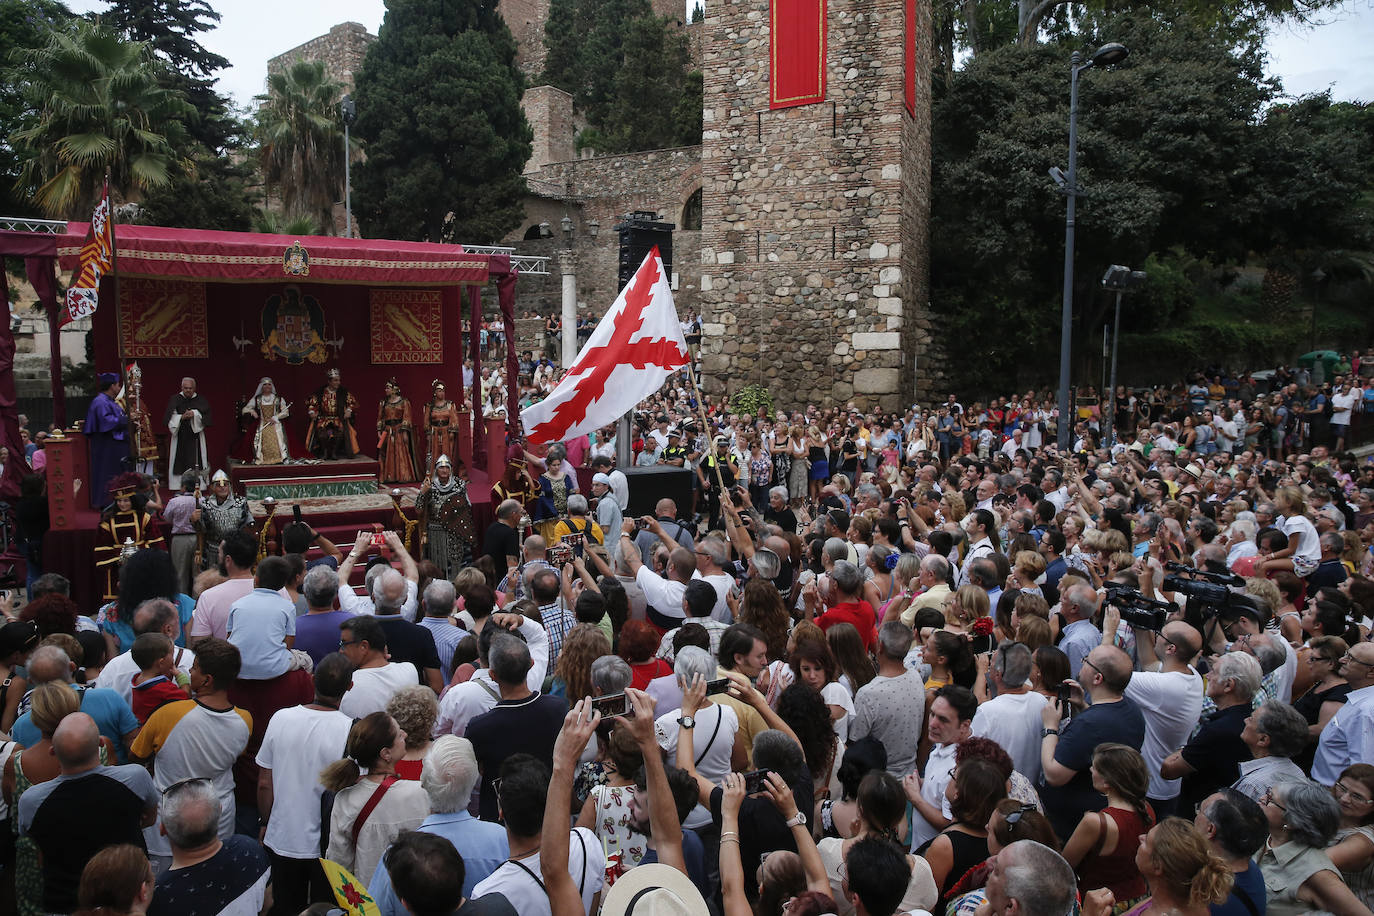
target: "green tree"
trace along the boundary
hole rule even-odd
[[[651,15],[637,18],[630,23],[624,35],[622,64],[614,70],[610,97],[605,107],[601,129],[590,128],[579,138],[580,145],[612,153],[700,144],[702,124],[702,74],[690,69],[690,55],[685,36],[680,30],[667,28],[663,20]]]
[[[519,106],[524,80],[515,63],[515,41],[494,5],[470,0],[389,0],[385,20],[356,80],[357,134],[366,140],[367,159],[354,170],[354,209],[369,234],[386,237],[488,243],[499,239],[522,220],[525,185],[521,172],[531,153],[532,133]]]
[[[333,204],[342,198],[345,166],[343,149],[344,133],[339,103],[343,92],[342,84],[327,77],[323,61],[297,61],[284,72],[268,74],[268,94],[256,97],[262,102],[257,123],[262,171],[269,189],[274,189],[280,194],[287,213],[292,216],[306,216],[327,227],[333,225]]]
[[[29,198],[16,190],[24,155],[11,143],[8,133],[23,126],[26,118],[32,120],[36,114],[27,103],[21,82],[13,71],[0,71],[0,148],[0,213],[19,216],[38,216],[41,212]],[[11,57],[45,46],[52,31],[65,26],[74,16],[65,5],[55,0],[0,0],[0,49],[6,49]],[[0,54],[0,64],[5,64],[5,56]]]
[[[214,90],[214,74],[230,64],[227,59],[204,48],[196,36],[214,29],[221,16],[203,0],[112,0],[110,8],[98,15],[99,21],[132,39],[146,43],[156,57],[169,65],[164,72],[164,85],[183,94],[198,114],[186,125],[190,141],[184,153],[194,164],[194,171],[150,192],[144,200],[140,223],[226,230],[245,230],[251,227],[254,197],[247,188],[253,181],[253,170],[246,154],[251,139],[247,124],[234,113],[228,99]]]
[[[571,93],[576,109],[585,116],[589,127],[579,138],[579,145],[607,152],[622,152],[701,143],[701,75],[692,69],[687,37],[674,18],[655,16],[648,0],[552,0],[546,27],[547,57],[542,81]]]
[[[1054,377],[1062,278],[1064,203],[1045,171],[1066,161],[1069,48],[1092,47],[1111,35],[1133,49],[1122,67],[1085,74],[1080,83],[1079,183],[1088,196],[1080,199],[1076,252],[1076,334],[1096,333],[1113,301],[1098,289],[1098,278],[1109,263],[1140,265],[1169,251],[1215,264],[1245,264],[1253,252],[1300,252],[1351,237],[1350,209],[1365,187],[1369,162],[1336,115],[1318,118],[1330,100],[1267,110],[1280,88],[1263,76],[1262,57],[1254,44],[1234,45],[1230,34],[1185,16],[1164,27],[1150,15],[1103,18],[1096,33],[1078,34],[1071,45],[1005,46],[975,56],[953,78],[933,109],[931,297],[961,358],[955,367],[962,384],[980,387],[991,377],[1015,385]],[[1144,327],[1165,311],[1141,309],[1130,321]]]
[[[101,177],[109,170],[113,192],[126,199],[168,183],[188,164],[179,154],[186,136],[184,120],[194,113],[181,95],[161,84],[162,67],[142,43],[126,41],[109,29],[77,19],[66,30],[53,32],[45,47],[19,52],[9,79],[22,84],[31,114],[28,124],[10,135],[24,157],[19,179],[19,188],[47,214],[85,219],[100,191]]]

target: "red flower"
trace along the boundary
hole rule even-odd
[[[978,636],[991,635],[994,629],[994,620],[990,617],[980,617],[974,621],[972,628],[973,634]]]

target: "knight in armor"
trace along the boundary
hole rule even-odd
[[[97,569],[101,576],[102,600],[109,601],[118,598],[118,581],[122,558],[126,549],[131,553],[137,549],[163,546],[164,540],[158,532],[155,520],[136,503],[136,497],[142,477],[138,472],[125,472],[110,480],[109,489],[113,502],[103,510],[96,534],[94,553]]]
[[[467,492],[467,483],[465,465],[459,458],[455,474],[454,462],[446,455],[440,455],[436,462],[434,475],[421,485],[416,502],[419,521],[426,540],[425,557],[438,566],[443,578],[450,579],[459,571],[472,562],[475,528],[473,510]]]
[[[208,468],[209,463],[204,430],[212,423],[210,404],[206,398],[198,394],[195,378],[182,378],[180,390],[170,398],[164,416],[164,422],[171,435],[169,453],[169,477],[176,479],[187,470]]]
[[[211,494],[200,501],[200,525],[204,533],[204,548],[202,558],[202,569],[208,569],[219,566],[221,548],[225,539],[242,530],[251,529],[254,523],[247,498],[233,494],[230,478],[223,469],[215,472],[211,480]]]
[[[337,368],[328,369],[326,384],[310,395],[307,404],[310,421],[307,434],[306,448],[317,457],[327,460],[356,456],[359,451],[355,429],[354,418],[358,404],[355,397],[341,385],[341,374]]]

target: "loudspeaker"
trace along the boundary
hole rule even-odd
[[[632,467],[623,469],[629,486],[629,505],[624,511],[625,517],[653,516],[656,504],[660,499],[669,498],[676,502],[678,518],[688,518],[692,507],[692,469],[669,466],[653,466],[649,467]]]
[[[672,232],[675,228],[675,224],[657,221],[657,214],[645,211],[636,211],[625,216],[624,221],[615,227],[619,237],[618,289],[623,290],[653,248],[658,246],[668,278],[672,277]]]

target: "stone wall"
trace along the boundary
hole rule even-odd
[[[929,23],[927,6],[919,4],[916,119],[903,107],[903,0],[831,0],[828,6],[828,92],[824,103],[779,110],[768,109],[767,2],[752,0],[706,7],[704,56],[703,217],[701,299],[704,322],[704,384],[718,393],[755,381],[768,385],[781,403],[850,401],[894,409],[926,388],[927,367],[938,365],[929,340],[926,237],[929,179]]]
[[[533,133],[532,153],[523,170],[527,175],[537,172],[549,163],[573,159],[576,155],[576,126],[574,121],[572,95],[555,87],[546,85],[528,88],[521,97],[521,106]]]
[[[579,309],[597,320],[613,302],[618,292],[618,236],[613,229],[624,214],[637,210],[658,212],[665,221],[681,226],[684,205],[701,186],[700,146],[553,162],[526,176],[532,193],[525,201],[526,220],[501,243],[518,247],[521,253],[551,257],[549,277],[522,277],[517,285],[517,311],[533,308],[545,315],[561,308],[561,269],[557,254],[564,246],[559,223],[566,213],[574,222],[573,250],[575,255]],[[674,256],[672,270],[679,282],[673,296],[681,315],[700,308],[700,231],[678,229],[673,236]],[[547,221],[554,238],[536,238],[539,225]],[[598,223],[596,239],[591,238],[591,221]]]
[[[350,92],[354,84],[354,75],[361,67],[369,47],[377,38],[368,32],[364,26],[355,22],[345,22],[332,27],[329,32],[270,59],[268,65],[268,74],[281,73],[298,60],[322,60],[325,64],[326,74],[331,78],[344,83]]]
[[[547,52],[544,42],[546,25],[549,9],[549,0],[500,0],[498,9],[517,43],[516,63],[525,75],[532,80],[543,70]]]

